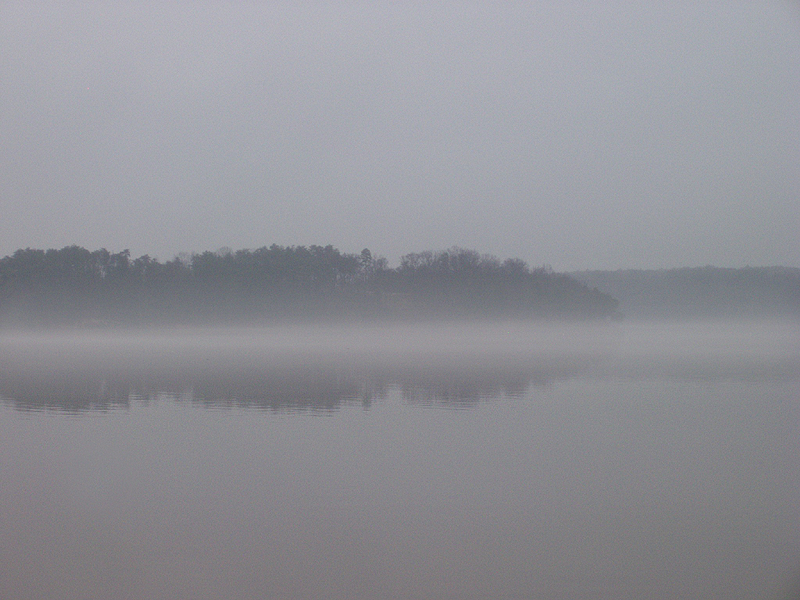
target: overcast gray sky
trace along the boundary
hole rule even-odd
[[[282,245],[332,244],[351,253],[366,247],[395,263],[401,254],[456,245],[565,270],[588,268],[775,265],[800,266],[800,5],[788,2],[554,2],[438,2],[78,3],[2,2],[0,11],[0,256],[22,247],[60,247],[70,244],[169,258],[180,252]]]

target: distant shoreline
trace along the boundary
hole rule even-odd
[[[359,254],[344,254],[332,246],[271,246],[250,250],[207,252],[178,257],[163,263],[146,255],[133,259],[127,250],[115,254],[103,249],[93,251],[77,246],[44,250],[26,248],[0,259],[0,326],[70,326],[92,328],[141,324],[234,325],[300,320],[383,320],[420,321],[519,318],[523,319],[610,320],[620,318],[617,299],[546,267],[530,268],[522,259],[504,259],[460,248],[403,255],[399,267],[390,268],[386,260],[365,249]]]
[[[682,319],[696,319],[800,318],[800,268],[784,267],[758,267],[726,268],[702,267],[650,270],[636,269],[572,271],[569,275],[590,287],[594,287],[620,300],[619,309],[627,319],[643,320]]]

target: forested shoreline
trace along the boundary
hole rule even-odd
[[[179,256],[163,263],[147,255],[133,258],[128,250],[112,253],[105,249],[92,251],[75,245],[57,249],[21,249],[0,260],[0,326],[99,326],[165,324],[244,324],[296,319],[355,319],[528,318],[603,319],[619,318],[618,303],[612,296],[545,267],[531,268],[521,259],[501,259],[462,248],[406,254],[397,268],[390,268],[387,261],[365,249],[359,254],[344,253],[331,246],[273,246],[254,249],[209,251]]]

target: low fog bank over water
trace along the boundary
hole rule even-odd
[[[120,404],[164,393],[209,403],[234,403],[269,408],[314,407],[330,409],[355,400],[367,403],[380,398],[393,386],[406,390],[408,396],[456,403],[503,395],[522,396],[530,386],[581,375],[643,377],[668,374],[679,377],[757,377],[766,373],[793,376],[792,327],[774,324],[707,325],[680,328],[667,325],[579,325],[508,322],[503,324],[450,324],[358,326],[281,326],[257,329],[174,329],[163,331],[69,332],[4,334],[0,339],[2,359],[1,395],[22,405],[70,405],[74,408]]]
[[[75,409],[120,405],[165,394],[207,404],[248,406],[275,409],[333,409],[350,403],[370,404],[397,387],[409,401],[466,407],[484,398],[523,395],[531,385],[544,385],[585,372],[619,347],[623,334],[617,325],[548,324],[516,321],[501,323],[450,323],[358,325],[287,325],[250,329],[173,329],[158,331],[72,331],[5,334],[0,339],[2,366],[0,394],[18,406]]]
[[[211,405],[236,405],[277,410],[286,409],[331,410],[349,404],[369,405],[397,387],[408,401],[463,408],[493,397],[523,397],[530,388],[576,378],[682,379],[715,381],[728,380],[800,379],[800,321],[757,321],[692,323],[611,323],[577,324],[509,321],[488,323],[436,323],[407,325],[286,325],[252,329],[240,328],[95,331],[9,332],[0,335],[0,398],[19,408],[50,408],[76,410],[122,406],[164,395]]]

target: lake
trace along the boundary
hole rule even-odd
[[[754,322],[579,324],[512,323],[341,325],[283,325],[258,329],[0,332],[0,599],[139,599],[143,598],[506,599],[787,599],[800,595],[800,323]]]

